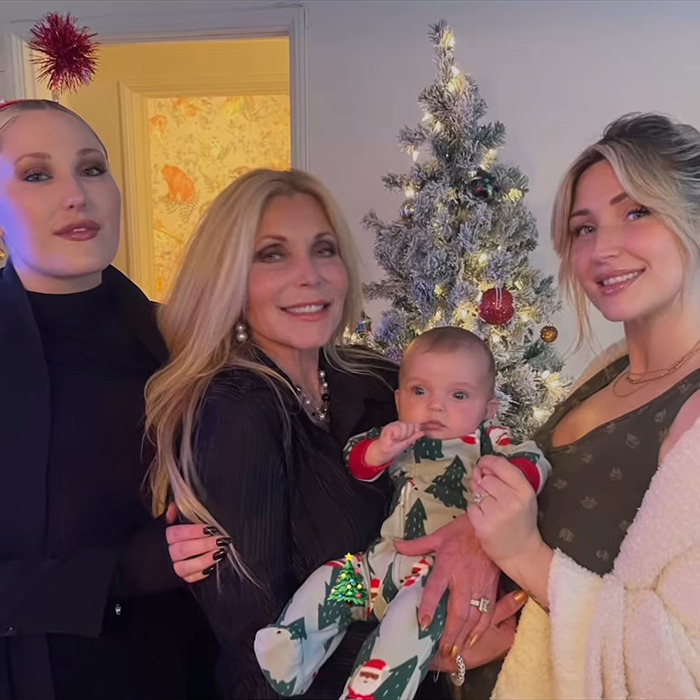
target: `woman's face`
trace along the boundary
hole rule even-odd
[[[684,279],[683,249],[677,236],[663,224],[656,214],[632,199],[625,193],[610,164],[604,160],[589,167],[581,176],[576,188],[570,221],[570,233],[574,238],[572,251],[574,273],[589,299],[609,321],[632,322],[647,319],[669,311],[680,298]]]
[[[102,272],[113,260],[119,244],[121,195],[109,171],[103,147],[92,132],[76,118],[63,112],[46,110],[19,113],[0,134],[0,234],[4,237],[17,273],[28,290],[49,293],[72,293],[100,285]]]
[[[253,340],[269,355],[278,360],[295,352],[319,348],[328,343],[340,324],[348,286],[347,270],[339,254],[337,238],[323,209],[315,198],[306,194],[274,197],[268,204],[261,219],[256,236],[253,261],[249,275],[246,318]]]

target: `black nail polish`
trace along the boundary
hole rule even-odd
[[[214,553],[213,558],[216,562],[224,558],[226,554],[225,550],[221,549]]]
[[[220,534],[217,528],[212,526],[208,526],[203,529],[203,534],[207,536],[211,536],[215,535]]]
[[[215,571],[217,565],[213,565],[203,570],[202,573],[204,576],[208,576]]]
[[[232,540],[228,537],[222,537],[217,539],[215,544],[219,547],[225,547],[231,544]]]

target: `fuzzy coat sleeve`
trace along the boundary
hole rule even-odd
[[[700,525],[696,510],[700,501],[700,419],[681,438],[661,464],[628,531],[611,573],[601,577],[584,569],[560,552],[556,552],[549,571],[549,616],[532,601],[525,605],[514,644],[505,662],[492,697],[497,698],[696,698],[700,696]]]

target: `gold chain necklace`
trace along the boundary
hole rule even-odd
[[[700,351],[700,339],[693,347],[670,368],[659,370],[654,370],[643,373],[633,373],[630,371],[622,372],[614,381],[612,387],[613,394],[619,398],[627,398],[641,389],[644,384],[655,381],[670,375],[678,370]],[[617,389],[618,385],[622,379],[635,387],[632,391],[622,394],[618,393]]]
[[[678,370],[700,351],[700,339],[686,354],[671,367],[663,370],[655,370],[643,373],[633,373],[628,370],[626,379],[629,383],[634,385],[647,383],[662,378],[671,374]]]

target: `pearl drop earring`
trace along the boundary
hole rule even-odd
[[[238,322],[235,327],[235,337],[238,343],[245,343],[248,339],[247,329],[246,325],[242,322]]]

